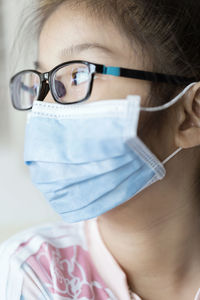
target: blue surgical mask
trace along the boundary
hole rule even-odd
[[[53,208],[64,220],[70,223],[77,222],[97,217],[131,199],[140,192],[155,182],[164,178],[166,172],[163,165],[181,149],[178,150],[161,163],[156,157],[140,139],[137,135],[137,131],[140,111],[157,111],[165,109],[179,100],[193,84],[192,84],[174,99],[162,106],[151,108],[140,108],[140,96],[130,96],[126,99],[101,101],[64,106],[60,104],[48,103],[36,101],[28,118],[26,131],[24,159],[30,170],[32,180],[38,189],[42,192]]]

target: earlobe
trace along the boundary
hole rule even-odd
[[[180,119],[181,121],[178,126],[178,130],[175,138],[175,142],[177,146],[178,147],[187,148],[191,148],[200,145],[200,83],[196,83],[191,89],[184,97],[182,104],[183,105],[180,105],[178,109],[181,110],[181,117]]]

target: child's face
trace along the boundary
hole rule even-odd
[[[44,72],[49,71],[57,65],[64,62],[74,60],[84,60],[95,63],[103,64],[109,66],[115,66],[127,68],[151,71],[150,62],[147,66],[147,59],[139,47],[137,43],[130,44],[125,34],[111,22],[105,18],[104,19],[95,17],[87,10],[82,7],[72,9],[67,6],[60,6],[48,19],[42,29],[39,41],[39,49],[38,58],[40,66],[39,71]],[[122,99],[127,97],[127,95],[140,95],[143,106],[149,97],[151,87],[150,82],[141,80],[97,74],[96,78],[94,82],[92,94],[88,101],[116,99]],[[173,148],[167,140],[168,128],[164,134],[165,128],[160,124],[156,124],[156,129],[154,126],[148,127],[148,134],[141,134],[141,138],[152,151],[161,159],[165,159],[170,152],[171,154]],[[45,97],[45,101],[54,102],[50,93]],[[139,123],[139,130],[143,125],[143,114]],[[164,152],[161,155],[160,144],[163,143]],[[168,124],[166,118],[164,124]],[[174,140],[170,136],[169,141]]]
[[[48,71],[57,65],[66,61],[77,60],[85,60],[91,62],[98,63],[110,66],[116,66],[135,69],[144,69],[143,58],[136,43],[131,46],[126,36],[111,23],[105,19],[97,18],[87,11],[84,7],[77,9],[72,9],[67,6],[61,6],[58,10],[51,15],[45,24],[40,35],[39,46],[39,51],[38,55],[41,66],[40,71]],[[126,98],[127,95],[134,94],[141,95],[143,103],[148,96],[150,91],[150,82],[133,79],[119,78],[112,76],[97,74],[94,82],[92,94],[88,101],[93,101],[97,100]],[[45,101],[52,101],[50,93]]]

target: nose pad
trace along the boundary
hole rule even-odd
[[[45,99],[45,100],[45,101],[50,102],[55,102],[52,100],[53,101],[49,101],[46,99],[45,98],[47,98],[46,97],[49,92],[50,88],[49,89],[49,84],[44,81],[42,84],[42,86],[41,91],[38,97],[38,101],[43,101]]]

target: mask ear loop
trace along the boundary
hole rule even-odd
[[[190,88],[196,84],[196,82],[194,82],[189,85],[178,95],[170,101],[167,103],[163,105],[155,107],[147,108],[145,108],[141,107],[141,111],[146,111],[151,112],[160,111],[168,108],[174,104],[181,98],[183,97]],[[178,149],[163,161],[162,164],[164,165],[176,155],[183,149],[180,146]]]
[[[177,102],[180,98],[184,96],[189,89],[197,83],[195,82],[192,83],[185,88],[182,92],[170,101],[167,103],[163,105],[154,107],[141,107],[140,110],[143,111],[151,112],[160,111],[168,108]],[[132,96],[127,96],[130,97]]]
[[[183,149],[180,147],[168,157],[163,161],[162,162],[163,166],[164,165],[170,160]]]
[[[155,112],[163,110],[168,108],[174,104],[181,98],[183,97],[190,88],[196,84],[196,82],[192,82],[194,83],[189,84],[183,91],[170,101],[167,103],[163,105],[155,107],[149,107],[151,108],[140,107],[140,111]],[[163,161],[162,164],[164,165],[176,155],[183,149],[180,146],[179,148]],[[133,99],[133,96],[130,95],[126,98],[130,100]]]

